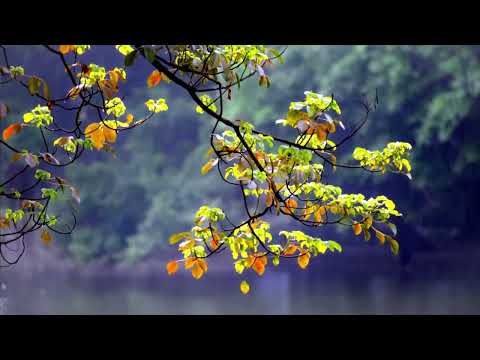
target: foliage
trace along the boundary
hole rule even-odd
[[[180,261],[196,280],[208,272],[208,257],[225,250],[230,250],[235,271],[240,274],[249,269],[262,276],[270,260],[276,267],[282,258],[296,258],[300,268],[306,269],[312,258],[328,252],[342,252],[340,243],[311,236],[299,230],[278,232],[279,237],[272,235],[267,215],[271,213],[293,219],[299,224],[313,228],[333,224],[351,225],[356,236],[362,233],[367,241],[374,232],[381,244],[388,242],[393,253],[398,254],[399,246],[395,239],[379,230],[378,226],[384,224],[394,229],[390,218],[401,216],[393,201],[384,196],[366,198],[363,194],[345,194],[340,187],[326,184],[324,178],[330,169],[361,169],[368,172],[395,172],[410,175],[411,165],[407,158],[412,147],[406,142],[391,142],[384,149],[373,151],[357,147],[352,156],[359,164],[337,162],[337,150],[365,124],[372,105],[365,102],[366,119],[337,142],[331,138],[339,126],[344,133],[348,128],[340,118],[342,111],[336,99],[313,91],[304,91],[304,100],[291,102],[285,118],[275,123],[294,129],[296,136],[279,137],[259,130],[249,121],[228,119],[224,113],[224,102],[232,100],[234,92],[246,79],[257,76],[259,87],[271,89],[273,82],[268,69],[285,61],[280,50],[261,45],[116,45],[116,49],[125,59],[122,67],[110,67],[82,61],[82,56],[95,52],[89,45],[45,46],[45,50],[62,63],[71,88],[50,90],[45,80],[18,67],[9,67],[7,52],[3,51],[5,64],[1,73],[6,82],[14,82],[26,88],[39,102],[32,111],[24,114],[22,123],[11,123],[5,130],[2,145],[16,155],[20,153],[28,164],[2,186],[11,183],[17,176],[28,177],[30,168],[37,183],[33,186],[2,191],[1,195],[16,204],[27,200],[29,205],[18,209],[8,208],[1,220],[4,227],[12,231],[2,235],[1,257],[8,265],[17,262],[24,249],[11,260],[3,252],[5,245],[23,238],[24,234],[42,229],[41,239],[46,245],[53,239],[46,229],[59,234],[71,234],[76,223],[60,228],[49,212],[49,205],[63,200],[65,189],[70,190],[74,208],[80,203],[79,191],[67,180],[59,175],[57,169],[69,166],[85,152],[104,151],[115,155],[114,146],[122,132],[141,126],[157,114],[169,110],[165,98],[149,99],[144,103],[148,112],[130,111],[121,93],[131,71],[142,57],[153,69],[145,82],[149,89],[158,87],[162,82],[171,83],[186,91],[195,104],[197,113],[207,115],[213,120],[207,162],[201,166],[200,173],[204,176],[216,167],[222,180],[239,188],[244,212],[235,224],[221,207],[201,206],[195,214],[193,227],[170,237],[170,244],[177,244],[183,259],[170,261],[166,267],[169,274],[177,273]],[[15,139],[22,129],[33,131],[33,127],[40,133],[43,149],[22,150],[16,146]],[[100,246],[88,246],[88,233],[84,233],[79,241],[73,241],[71,247],[85,258],[90,257]],[[245,294],[251,289],[246,282],[242,282],[240,290]],[[110,191],[108,181],[104,190],[97,191],[99,198]],[[99,222],[109,209],[99,209],[98,216]],[[114,233],[105,233],[104,238],[112,237]],[[134,194],[131,189],[126,189],[126,195]],[[119,241],[114,239],[109,243],[118,245]],[[117,257],[119,246],[112,251]],[[88,193],[81,198],[89,199]],[[28,209],[28,218],[23,209]]]

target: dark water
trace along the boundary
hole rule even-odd
[[[405,273],[390,273],[368,274],[364,273],[336,275],[322,272],[298,275],[298,271],[266,273],[262,279],[250,278],[252,290],[248,296],[243,296],[238,290],[239,276],[213,274],[199,281],[185,277],[171,278],[163,277],[138,280],[124,280],[116,278],[62,278],[44,276],[28,279],[3,278],[4,287],[0,291],[0,313],[7,314],[480,314],[480,283],[475,276],[456,276],[428,273],[420,277]]]

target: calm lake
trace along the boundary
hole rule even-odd
[[[319,268],[306,272],[294,267],[281,271],[269,271],[260,279],[256,276],[247,276],[253,290],[245,297],[239,291],[240,276],[229,273],[210,273],[198,282],[184,273],[171,278],[163,274],[140,279],[105,276],[101,277],[59,276],[55,274],[34,275],[27,278],[19,278],[13,273],[3,274],[0,280],[0,314],[480,314],[480,283],[478,275],[473,272],[442,271],[433,267],[429,270],[426,266],[408,271],[400,270],[395,266],[366,271],[367,267],[341,272],[327,264],[324,268]]]

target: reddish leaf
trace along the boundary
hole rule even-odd
[[[14,123],[16,124],[12,124],[6,128],[3,132],[3,140],[6,141],[12,136],[13,136],[19,133],[22,129],[21,125],[18,123]]]

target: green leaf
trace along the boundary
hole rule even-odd
[[[390,229],[395,237],[397,234],[397,228],[395,224],[388,222],[387,224]]]
[[[39,90],[42,83],[42,80],[39,78],[35,76],[33,76],[29,78],[28,83],[28,90],[31,96],[33,96],[39,93]]]
[[[144,49],[144,53],[147,60],[151,63],[153,63],[155,61],[156,55],[152,49],[147,47],[145,48]]]
[[[183,232],[175,234],[170,237],[169,242],[171,244],[175,244],[184,239],[190,236],[190,232]]]
[[[135,50],[129,53],[125,56],[124,63],[125,67],[127,67],[132,66],[136,58],[137,54],[137,50]]]

